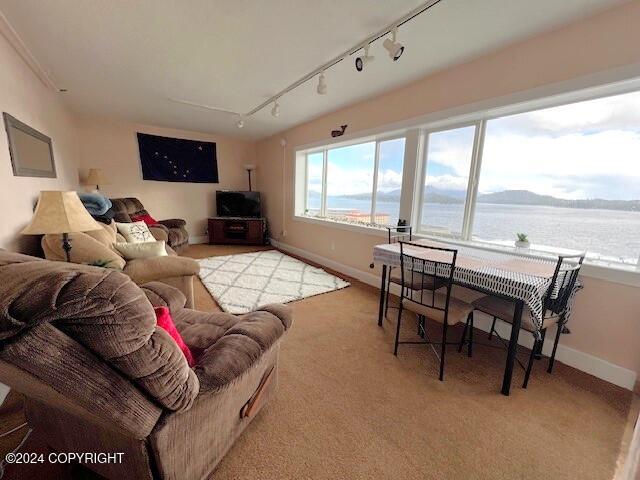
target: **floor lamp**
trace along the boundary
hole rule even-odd
[[[65,253],[66,262],[70,262],[70,258],[72,246],[69,237],[70,233],[98,230],[102,227],[94,220],[83,205],[75,191],[42,191],[37,204],[30,224],[22,230],[21,234],[33,235],[62,234],[62,247]]]
[[[255,164],[245,164],[244,167],[248,174],[249,191],[252,191],[252,184],[251,173],[257,168]]]

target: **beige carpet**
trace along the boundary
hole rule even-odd
[[[551,376],[545,373],[544,361],[536,364],[528,391],[521,390],[522,371],[516,371],[512,396],[506,397],[499,394],[504,358],[502,350],[476,347],[473,359],[451,352],[444,384],[437,380],[437,359],[426,346],[402,346],[398,359],[391,354],[395,321],[387,321],[382,329],[377,326],[377,290],[354,280],[349,288],[291,303],[296,319],[281,349],[280,386],[273,401],[260,413],[219,466],[213,478],[221,479],[456,479],[613,479],[628,421],[632,396],[629,392],[560,364]],[[201,246],[190,247],[188,254],[195,257],[240,253],[254,248]],[[196,304],[202,310],[218,310],[208,292],[198,282]],[[38,478],[71,478],[58,472],[38,470]],[[8,469],[6,478],[33,478],[28,473]],[[413,324],[407,321],[406,335],[413,335]]]
[[[449,355],[444,384],[437,380],[437,359],[427,346],[402,346],[398,359],[391,354],[396,321],[386,321],[383,328],[377,327],[378,290],[354,280],[351,287],[289,304],[295,311],[294,324],[284,342],[281,353],[280,384],[274,401],[259,415],[216,470],[216,478],[231,479],[537,479],[611,479],[615,471],[632,397],[631,393],[559,363],[552,376],[546,373],[543,361],[536,363],[528,390],[520,389],[524,372],[516,370],[511,397],[499,395],[505,354],[502,350],[476,347],[472,360],[456,352]],[[247,251],[247,248],[202,246],[192,247],[188,255],[198,257]],[[203,309],[218,309],[204,287],[198,284],[196,304]],[[412,335],[415,325],[408,321],[406,335]]]

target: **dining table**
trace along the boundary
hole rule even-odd
[[[542,327],[544,299],[552,283],[558,258],[541,258],[509,252],[496,251],[470,246],[459,246],[428,239],[420,239],[404,244],[404,253],[419,258],[438,262],[438,252],[420,247],[455,248],[458,252],[453,274],[454,284],[486,294],[500,297],[515,302],[515,307],[501,391],[503,395],[509,396],[523,313],[531,316],[532,324]],[[382,266],[378,325],[382,326],[384,316],[388,269],[401,267],[400,242],[376,245],[373,249],[373,266],[377,264]],[[440,272],[436,274],[448,276],[448,272]],[[570,315],[570,310],[565,313],[565,319]],[[568,304],[572,303],[574,291]],[[533,334],[540,335],[539,331]]]

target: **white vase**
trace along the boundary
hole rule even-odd
[[[515,247],[517,248],[521,248],[526,249],[530,248],[530,242],[528,241],[522,241],[516,240],[515,243]]]

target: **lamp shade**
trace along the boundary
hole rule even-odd
[[[88,185],[107,185],[109,184],[102,170],[98,168],[90,168],[85,184]]]
[[[21,234],[58,234],[99,230],[101,227],[91,216],[83,205],[75,191],[41,191],[39,199],[31,222],[27,227],[22,230]]]

